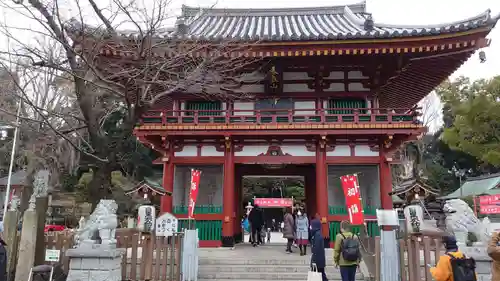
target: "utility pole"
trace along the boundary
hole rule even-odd
[[[22,104],[22,101],[20,101],[18,106],[14,131],[13,142],[11,152],[7,183],[4,201],[3,215],[4,217],[7,212],[8,206],[10,199],[10,194],[12,175],[16,149],[17,140],[18,138],[18,134],[20,123],[20,116]]]

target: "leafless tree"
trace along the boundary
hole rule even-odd
[[[441,109],[439,96],[437,96],[435,92],[431,92],[419,102],[419,106],[421,109],[421,120],[424,126],[428,128],[429,132],[431,132],[437,128],[439,124],[438,123],[440,115],[440,109]]]
[[[56,0],[52,1],[32,0],[1,0],[3,7],[18,15],[17,20],[24,18],[30,23],[29,27],[18,27],[9,22],[2,23],[2,31],[15,48],[4,54],[3,59],[12,63],[12,58],[23,58],[23,62],[33,67],[51,69],[71,84],[74,91],[74,106],[79,114],[59,113],[60,118],[70,118],[74,120],[63,124],[74,126],[63,131],[47,124],[47,128],[80,152],[93,168],[93,178],[89,186],[89,195],[93,204],[106,195],[111,186],[111,172],[120,169],[120,159],[123,153],[123,140],[130,137],[138,120],[147,110],[170,99],[170,95],[195,89],[205,96],[217,95],[218,99],[240,97],[243,93],[237,91],[243,78],[241,70],[247,66],[256,63],[255,59],[240,55],[242,51],[252,47],[250,43],[220,42],[216,44],[192,40],[185,35],[185,24],[181,18],[174,29],[165,28],[172,17],[170,0],[151,0],[146,7],[140,7],[137,1],[112,0],[108,3],[92,0]],[[67,132],[77,131],[84,127],[84,146],[74,142]],[[17,36],[22,32],[42,37],[45,43],[35,44]],[[62,51],[64,57],[54,57],[47,49],[48,42],[55,42],[56,47]],[[133,26],[133,31],[125,31],[121,29],[123,25]],[[92,24],[88,24],[89,17],[96,21]],[[70,20],[67,13],[73,16]]]

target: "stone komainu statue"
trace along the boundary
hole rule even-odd
[[[85,222],[80,221],[80,225],[75,236],[75,246],[77,247],[85,245],[93,245],[97,244],[97,235],[100,239],[102,245],[116,245],[116,229],[118,226],[118,222],[116,213],[118,206],[114,200],[106,200],[104,199],[99,202],[94,211]]]

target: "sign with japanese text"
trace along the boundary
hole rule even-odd
[[[289,198],[255,198],[254,201],[254,205],[258,205],[258,206],[263,208],[268,207],[268,208],[277,207],[292,207],[293,205],[293,199]]]
[[[60,250],[48,249],[46,249],[45,252],[45,261],[48,262],[59,262],[60,256]]]
[[[487,195],[483,196],[480,196],[479,199],[480,205],[500,205],[500,195]]]
[[[481,205],[480,208],[480,213],[483,214],[500,214],[500,204],[499,206],[491,205]]]
[[[174,232],[176,232],[178,227],[178,219],[173,215],[169,213],[163,213],[156,221],[156,236],[162,236],[169,237],[173,236]]]
[[[500,195],[487,195],[479,197],[480,213],[483,214],[500,214]]]
[[[349,216],[350,223],[354,225],[360,225],[364,224],[364,218],[360,194],[360,190],[357,177],[356,175],[346,175],[341,177],[341,182],[345,197],[347,211]]]
[[[201,171],[192,169],[191,172],[191,180],[189,197],[188,214],[188,218],[192,219],[193,217],[194,219],[194,212],[197,198],[199,190],[199,185],[200,181]]]

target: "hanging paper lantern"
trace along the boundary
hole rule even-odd
[[[137,229],[141,232],[147,233],[151,233],[154,231],[156,222],[156,211],[154,206],[150,205],[143,205],[138,208],[138,212]]]

